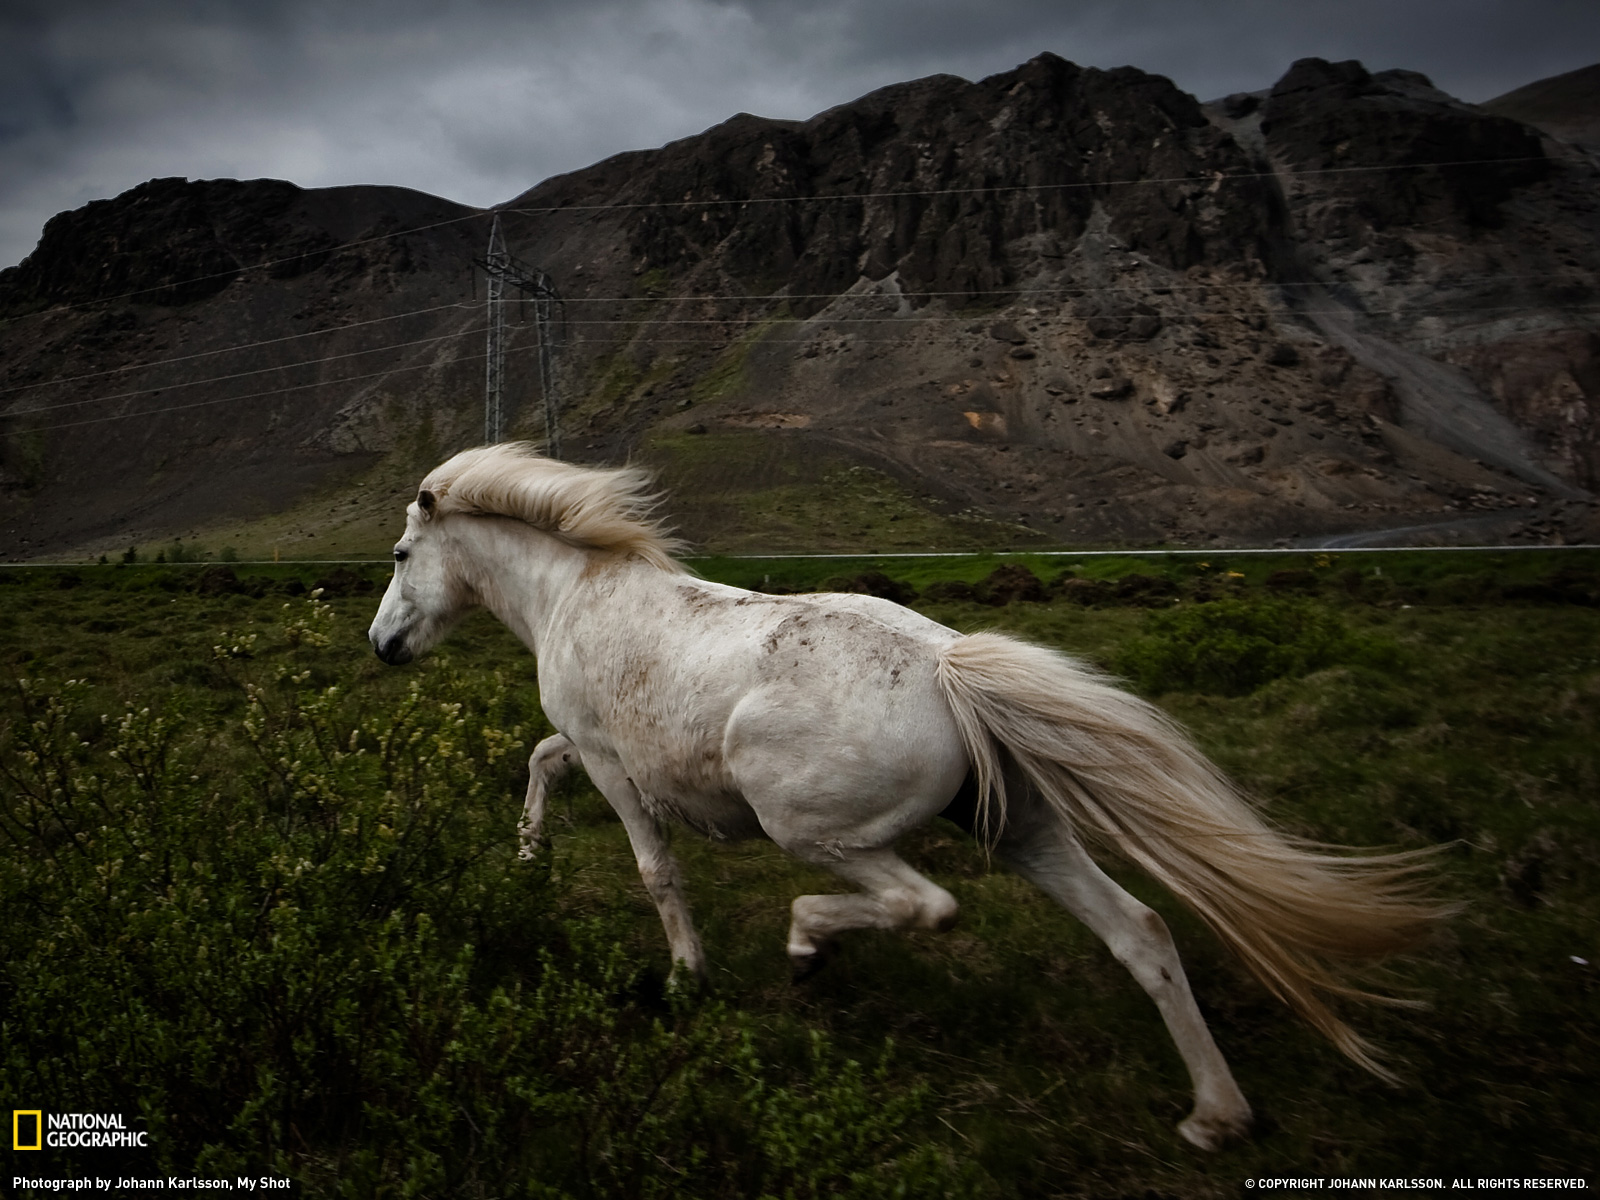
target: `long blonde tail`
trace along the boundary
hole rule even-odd
[[[1188,905],[1239,955],[1263,983],[1361,1066],[1384,1078],[1394,1078],[1377,1060],[1373,1047],[1334,1014],[1323,998],[1329,995],[1395,1004],[1415,1004],[1372,993],[1349,982],[1341,968],[1414,946],[1452,907],[1428,898],[1418,876],[1431,850],[1356,857],[1274,831],[1165,714],[1064,655],[999,634],[978,633],[955,642],[941,656],[938,675],[976,773],[980,837],[1003,841],[1007,757],[1078,835],[1108,842]]]

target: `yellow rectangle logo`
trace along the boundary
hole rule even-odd
[[[42,1110],[13,1110],[13,1150],[41,1150],[43,1126]],[[25,1140],[31,1132],[31,1144],[25,1144]]]

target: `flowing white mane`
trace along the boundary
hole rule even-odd
[[[418,490],[433,493],[441,513],[491,514],[515,518],[578,546],[637,556],[664,570],[682,573],[686,569],[672,557],[683,546],[651,515],[660,499],[649,473],[637,467],[605,468],[584,467],[542,457],[527,443],[503,443],[462,451],[429,473]]]

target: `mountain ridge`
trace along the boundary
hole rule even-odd
[[[1537,81],[1487,101],[1479,106],[1485,111],[1517,120],[1536,127],[1553,137],[1575,143],[1595,154],[1600,154],[1600,63]]]
[[[1447,96],[1418,74],[1302,59],[1272,88],[1203,105],[1157,75],[1079,67],[1049,54],[980,82],[939,75],[888,87],[800,122],[737,115],[700,134],[545,180],[498,209],[513,252],[552,273],[566,299],[559,372],[567,447],[588,461],[639,457],[662,470],[680,528],[709,549],[936,548],[903,540],[968,536],[1062,543],[1230,544],[1363,536],[1386,527],[1495,517],[1499,537],[1587,537],[1600,470],[1600,342],[1593,307],[1600,257],[1595,161],[1578,145]],[[481,312],[472,302],[467,265],[481,255],[488,215],[419,193],[156,181],[52,220],[36,254],[0,276],[0,557],[82,552],[295,508],[300,551],[319,528],[373,524],[429,460],[481,437]],[[865,470],[893,498],[826,529],[778,497]],[[528,327],[513,327],[513,431],[538,434]],[[49,384],[74,361],[159,391],[107,403],[87,384]],[[181,363],[133,367],[181,351],[241,377],[199,384]],[[43,401],[102,416],[117,403],[119,420],[51,429]],[[220,354],[242,335],[303,339]],[[128,281],[149,285],[143,295],[100,300]],[[250,250],[280,266],[250,270]]]

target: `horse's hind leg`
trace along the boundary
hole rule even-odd
[[[786,847],[791,853],[830,870],[863,889],[856,894],[799,896],[792,902],[792,919],[787,948],[798,980],[812,974],[830,956],[837,934],[857,928],[918,928],[948,930],[955,922],[960,908],[952,895],[913,869],[889,849],[835,851],[826,846]]]
[[[999,849],[1009,865],[1047,892],[1099,936],[1155,1002],[1189,1072],[1196,1097],[1192,1114],[1178,1126],[1181,1136],[1202,1149],[1212,1149],[1247,1132],[1253,1116],[1196,1005],[1167,926],[1159,915],[1123,890],[1097,866],[1070,831],[1049,827],[1032,831],[1024,845],[1008,839]]]
[[[519,858],[527,860],[532,858],[541,839],[542,827],[549,787],[570,769],[578,759],[578,751],[567,738],[558,733],[542,740],[535,748],[529,760],[529,781],[523,813],[518,827],[519,839]]]

